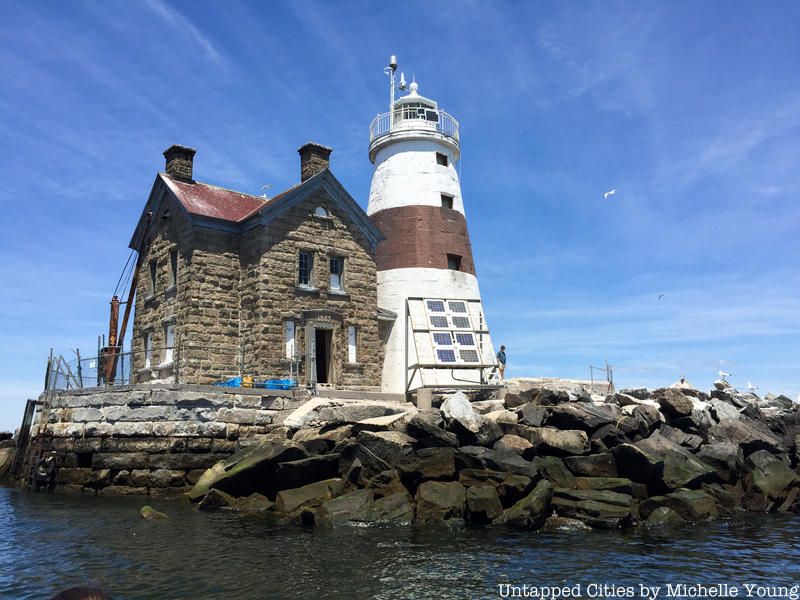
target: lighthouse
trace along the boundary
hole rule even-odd
[[[369,160],[374,164],[367,214],[386,238],[378,244],[376,253],[378,306],[397,315],[386,340],[382,385],[383,392],[406,394],[422,388],[455,389],[478,389],[492,386],[496,361],[483,309],[468,231],[466,213],[457,169],[461,156],[459,123],[433,100],[422,96],[416,81],[407,83],[403,74],[396,78],[397,62],[394,55],[385,70],[390,80],[389,111],[375,117],[370,126]],[[395,100],[396,91],[406,93]]]

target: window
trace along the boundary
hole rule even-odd
[[[357,332],[355,326],[348,326],[347,330],[348,340],[348,362],[353,363],[357,363],[357,352],[356,348]]]
[[[156,290],[157,261],[151,260],[149,264],[150,286],[150,293],[151,295],[155,294]]]
[[[342,290],[344,261],[343,257],[330,257],[330,290]]]
[[[174,355],[175,335],[175,324],[169,324],[164,326],[165,336],[164,335],[165,343],[163,364],[169,364],[173,362]]]
[[[436,152],[436,161],[438,165],[444,166],[448,166],[448,159],[447,155],[440,153]]]
[[[285,352],[285,358],[289,359],[293,359],[295,354],[295,321],[285,321],[284,326]]]
[[[452,270],[461,271],[461,256],[452,254],[447,254],[448,269]]]
[[[453,209],[453,196],[447,194],[441,193],[441,206],[444,208]]]
[[[144,345],[145,357],[144,368],[150,368],[152,363],[152,332],[148,332],[144,334]]]
[[[177,250],[172,250],[170,253],[170,286],[177,286],[178,259],[178,254]]]
[[[312,254],[308,252],[299,252],[299,264],[298,281],[299,285],[310,287],[312,284],[313,258]]]
[[[314,214],[317,216],[324,217],[328,217],[330,216],[328,211],[325,207],[321,206],[318,206],[315,210]]]

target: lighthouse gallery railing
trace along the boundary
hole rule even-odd
[[[423,111],[416,109],[396,108],[393,117],[394,122],[392,127],[392,120],[389,112],[380,114],[374,118],[370,125],[370,144],[376,139],[389,134],[393,131],[402,130],[413,130],[417,129],[434,131],[459,141],[459,124],[457,120],[443,110],[434,110],[428,109]]]

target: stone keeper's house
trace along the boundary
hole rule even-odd
[[[328,169],[330,149],[310,142],[301,148],[301,183],[270,199],[218,187],[193,180],[193,149],[175,145],[165,151],[166,173],[159,173],[129,245],[143,255],[137,283],[133,329],[134,382],[158,381],[205,384],[240,373],[266,379],[296,377],[301,384],[321,383],[351,388],[380,389],[384,341],[397,315],[377,307],[375,249],[383,235]]]

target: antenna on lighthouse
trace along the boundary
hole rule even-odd
[[[390,78],[390,95],[389,118],[389,131],[393,128],[394,97],[395,93],[395,73],[398,65],[397,62],[397,58],[395,55],[391,55],[389,65],[383,71],[388,74]]]
[[[405,90],[407,86],[406,79],[405,81],[404,73],[401,72],[400,81],[398,86],[400,90]]]

